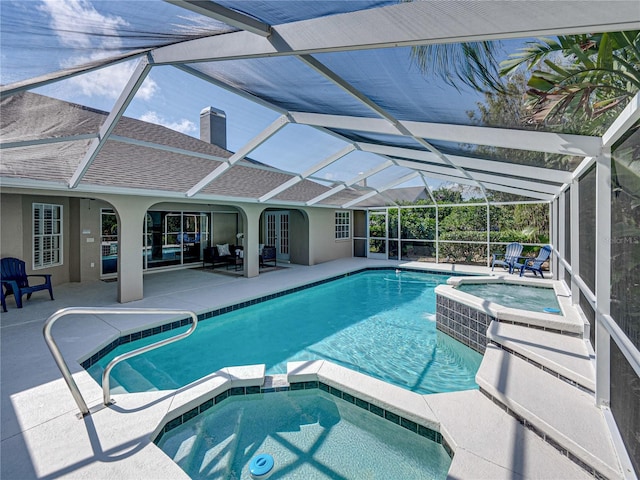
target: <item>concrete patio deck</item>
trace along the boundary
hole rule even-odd
[[[167,318],[129,315],[110,316],[88,315],[73,315],[60,320],[53,329],[53,334],[92,413],[80,420],[78,409],[43,339],[42,328],[46,319],[58,309],[71,306],[86,306],[187,309],[200,312],[238,303],[252,298],[287,289],[369,266],[398,266],[398,262],[351,258],[307,267],[293,265],[249,279],[195,270],[182,270],[146,275],[144,279],[144,299],[124,305],[116,303],[116,282],[59,285],[54,288],[55,301],[50,301],[47,295],[34,295],[19,311],[10,297],[8,303],[9,311],[0,316],[1,364],[1,477],[5,479],[54,478],[151,478],[186,478],[185,473],[151,442],[151,434],[171,407],[176,391],[162,391],[118,396],[117,403],[109,408],[103,408],[101,388],[77,362],[123,332],[165,322]],[[432,399],[433,409],[454,444],[460,449],[449,473],[457,478],[468,478],[475,471],[485,477],[518,478],[541,478],[557,472],[557,478],[588,478],[587,473],[479,393],[474,391],[468,393],[440,394]],[[406,263],[402,266],[471,273],[490,273],[488,268]],[[500,448],[503,443],[509,447],[508,454],[485,455],[487,444]],[[471,414],[476,419],[484,418],[488,430],[466,435],[475,429]],[[456,412],[463,398],[474,403],[473,409]],[[471,438],[483,439],[477,451],[471,444]],[[442,396],[453,395],[451,403]]]

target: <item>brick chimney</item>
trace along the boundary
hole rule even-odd
[[[203,109],[200,113],[200,140],[219,146],[226,149],[226,113],[223,111],[210,106]]]

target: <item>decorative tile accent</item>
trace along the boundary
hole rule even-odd
[[[217,404],[226,399],[229,395],[228,396],[228,391],[226,391],[216,396],[214,400],[215,400],[215,404]]]
[[[442,445],[450,458],[454,457],[454,452],[439,432],[436,431],[375,405],[321,382],[315,381],[290,383],[288,387],[280,387],[280,391],[292,391],[318,389],[331,394],[385,419],[410,431]],[[167,422],[153,441],[156,445],[167,431],[172,430],[209,409],[214,405],[232,396],[242,395],[263,394],[274,392],[277,388],[263,388],[256,386],[254,387],[233,387],[219,394],[213,399],[209,399],[185,413]]]
[[[234,387],[228,390],[230,396],[242,396],[246,394],[245,389],[245,387]]]
[[[568,457],[573,462],[591,475],[598,479],[604,479],[608,478],[596,469],[581,460],[570,451],[559,444],[556,440],[537,428],[525,419],[510,409],[498,399],[482,388],[480,387],[479,391],[494,403],[516,419],[523,425],[537,435],[544,441],[556,449],[561,454]]]
[[[393,423],[400,425],[401,423],[401,417],[398,415],[391,412],[387,410],[384,417],[385,418]]]
[[[436,325],[437,329],[461,342],[479,353],[484,354],[487,342],[486,337],[486,331],[490,322],[494,320],[494,317],[451,299],[438,294],[436,297]]]

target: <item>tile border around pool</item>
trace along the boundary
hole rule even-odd
[[[158,444],[164,434],[174,429],[232,396],[241,396],[288,391],[295,391],[319,389],[391,422],[442,446],[449,457],[453,460],[454,452],[440,432],[403,417],[383,408],[320,381],[307,381],[303,382],[293,382],[286,386],[280,386],[264,388],[260,386],[232,387],[199,404],[181,415],[167,421],[163,427],[153,440],[153,444]]]
[[[197,317],[199,322],[224,314],[293,293],[368,271],[388,270],[393,271],[398,270],[451,277],[452,276],[469,276],[465,274],[452,272],[444,272],[412,268],[386,267],[368,267],[330,277],[307,284],[266,295],[232,305],[201,313]],[[96,364],[99,360],[121,345],[144,338],[188,325],[192,323],[190,318],[184,318],[169,323],[120,336],[84,360],[80,364],[85,370]]]

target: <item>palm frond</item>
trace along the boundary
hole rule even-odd
[[[438,76],[447,84],[459,90],[461,84],[482,92],[491,91],[504,91],[504,86],[498,68],[496,57],[499,46],[496,42],[463,42],[454,44],[437,44],[416,46],[412,48],[411,57],[423,74],[433,74]]]

